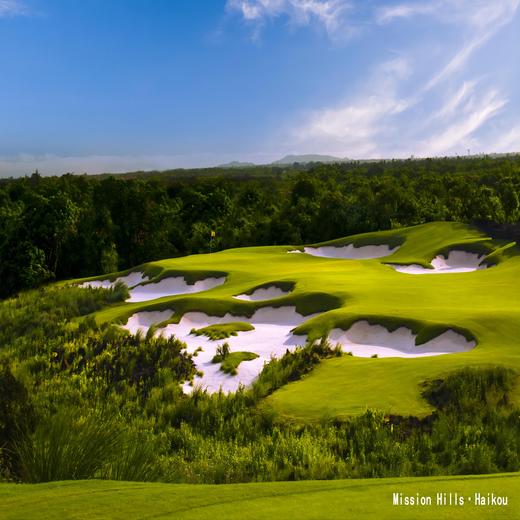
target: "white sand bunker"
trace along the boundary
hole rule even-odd
[[[448,257],[442,255],[438,255],[430,262],[434,269],[428,269],[416,264],[407,265],[386,264],[398,271],[409,274],[438,274],[459,273],[470,272],[487,268],[487,265],[481,263],[486,256],[458,250],[453,250],[449,252]]]
[[[145,334],[152,325],[168,320],[173,314],[174,310],[166,310],[164,311],[145,311],[134,314],[129,318],[127,322],[123,327],[128,330],[131,334],[135,334],[139,331]]]
[[[279,358],[288,350],[292,352],[297,346],[306,344],[306,336],[292,335],[291,330],[313,316],[303,316],[296,312],[295,307],[286,306],[278,308],[268,307],[257,310],[251,318],[232,315],[228,313],[224,317],[210,316],[200,312],[190,312],[185,314],[178,324],[170,324],[156,333],[168,336],[173,335],[187,344],[188,352],[193,353],[199,346],[203,349],[194,359],[197,369],[203,372],[203,376],[194,378],[194,386],[199,385],[211,392],[217,392],[221,387],[224,392],[235,392],[241,384],[249,387],[263,369],[264,363],[269,362],[272,356]],[[211,363],[212,359],[216,353],[216,348],[225,342],[229,344],[231,352],[246,351],[256,353],[259,357],[250,361],[244,361],[237,367],[237,375],[228,375],[220,370],[220,363]],[[240,321],[250,323],[256,328],[251,331],[244,331],[224,340],[213,341],[206,337],[190,334],[192,329],[199,329],[210,325],[227,323]],[[138,329],[146,331],[152,323],[151,313],[135,313],[124,327],[132,332]],[[192,392],[193,387],[187,383],[182,387],[186,393]],[[157,322],[167,319],[163,314],[157,313]]]
[[[344,352],[352,352],[353,355],[361,357],[371,357],[375,355],[379,357],[421,357],[455,353],[466,352],[474,348],[476,344],[474,341],[469,341],[463,336],[452,330],[448,330],[424,344],[416,346],[415,341],[416,337],[411,330],[405,327],[401,327],[392,332],[380,325],[372,325],[363,320],[355,323],[346,331],[339,329],[333,329],[329,335],[329,339],[333,344],[340,343]]]
[[[304,252],[311,255],[321,257],[344,259],[370,259],[388,256],[392,254],[399,249],[399,245],[392,249],[387,245],[372,245],[357,247],[352,244],[340,247],[328,246],[324,246],[316,248],[310,247],[305,247]]]
[[[227,278],[223,277],[217,278],[212,277],[197,281],[193,284],[188,284],[183,277],[171,277],[161,280],[156,283],[151,283],[137,286],[130,291],[130,298],[126,301],[131,302],[139,302],[151,300],[167,296],[172,296],[182,294],[189,294],[196,293],[208,290],[223,284]]]
[[[149,279],[148,276],[144,276],[142,272],[132,272],[125,276],[119,277],[115,281],[105,280],[97,280],[93,281],[85,282],[79,285],[79,287],[84,288],[102,288],[106,289],[110,288],[114,286],[116,282],[120,281],[129,287],[135,286]]]
[[[241,294],[233,297],[234,298],[247,301],[256,301],[269,300],[282,297],[287,295],[290,293],[274,285],[266,287],[257,289],[250,294]]]

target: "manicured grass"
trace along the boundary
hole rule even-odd
[[[347,518],[388,520],[397,518],[410,519],[520,519],[520,473],[474,476],[323,481],[308,481],[218,485],[188,485],[102,481],[71,481],[32,485],[0,484],[0,518],[7,520],[91,520],[96,519],[111,520],[152,519],[201,520],[249,520],[293,519],[310,520],[343,520]],[[432,506],[393,506],[393,493],[415,496],[431,496]],[[475,492],[485,496],[489,493],[508,497],[508,506],[483,506],[474,504]],[[463,506],[436,506],[436,493],[456,493],[466,499]]]
[[[246,322],[231,322],[229,323],[212,325],[197,329],[192,329],[192,333],[198,336],[206,336],[212,340],[219,340],[228,338],[231,336],[237,336],[238,332],[254,330],[254,326]]]
[[[116,305],[95,314],[97,321],[124,321],[136,311],[172,309],[173,320],[177,320],[187,311],[199,311],[221,316],[228,312],[236,316],[250,316],[266,302],[237,300],[232,296],[250,292],[255,288],[281,282],[294,284],[294,291],[267,304],[276,306],[293,305],[303,315],[318,313],[294,331],[316,339],[337,327],[347,329],[353,322],[363,319],[392,328],[408,325],[418,336],[418,342],[424,342],[451,327],[477,342],[477,347],[468,353],[413,359],[362,359],[348,356],[324,361],[317,369],[300,381],[292,383],[274,393],[264,405],[273,407],[287,417],[312,421],[329,414],[342,416],[361,412],[368,406],[401,415],[424,415],[430,408],[421,396],[421,383],[427,379],[437,378],[453,370],[466,366],[501,364],[520,370],[520,259],[518,249],[490,239],[474,228],[460,223],[438,222],[378,233],[372,233],[340,239],[327,244],[340,245],[351,243],[360,245],[388,243],[401,246],[395,253],[383,259],[355,260],[321,258],[303,254],[287,254],[297,246],[257,247],[227,250],[209,255],[196,255],[151,263],[135,270],[144,269],[158,279],[183,272],[187,278],[206,273],[226,273],[227,279],[223,285],[202,293],[162,298],[156,301]],[[384,263],[414,263],[427,266],[433,257],[452,248],[489,253],[494,267],[476,272],[438,275],[413,275],[397,272]]]

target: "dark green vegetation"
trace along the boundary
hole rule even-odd
[[[465,369],[440,380],[425,382],[423,392],[435,411],[425,418],[394,416],[372,410],[344,420],[322,418],[320,422],[303,424],[284,420],[264,405],[264,397],[288,382],[303,378],[324,358],[336,358],[340,353],[323,341],[298,350],[270,363],[251,390],[229,395],[208,395],[196,389],[191,396],[182,395],[179,384],[193,376],[193,364],[176,339],[130,336],[112,325],[97,325],[87,315],[125,296],[117,290],[82,290],[75,288],[50,288],[25,293],[0,303],[0,386],[0,441],[2,448],[2,474],[5,478],[30,482],[67,479],[97,478],[202,483],[223,483],[258,481],[485,473],[520,470],[520,414],[509,396],[518,383],[516,371],[500,368]]]
[[[1,181],[0,189],[0,298],[25,288],[33,287],[48,280],[90,276],[123,270],[148,261],[208,251],[210,230],[217,231],[212,250],[257,245],[313,243],[361,232],[380,230],[438,220],[499,224],[492,231],[500,233],[519,218],[520,156],[509,156],[500,158],[461,158],[319,165],[307,167],[255,167],[243,169],[216,169],[128,175],[119,177],[66,176],[58,178],[42,178],[36,175],[29,178]]]
[[[519,498],[520,474],[483,476],[411,478],[398,479],[356,480],[233,484],[229,486],[148,484],[119,482],[82,481],[32,485],[0,485],[0,516],[6,520],[81,520],[86,519],[123,520],[142,518],[185,520],[246,519],[264,520],[281,519],[323,520],[367,519],[393,520],[397,518],[407,520],[426,519],[437,520],[472,519],[476,520],[493,519],[519,520],[520,516]],[[409,496],[431,496],[433,505],[429,507],[392,506],[393,492]],[[474,501],[475,492],[485,496],[489,493],[509,497],[508,506],[475,506]],[[435,500],[437,492],[473,498],[463,506],[436,506]]]
[[[237,336],[238,332],[254,330],[254,328],[251,324],[244,322],[231,322],[229,323],[212,325],[198,329],[192,329],[191,333],[200,336],[206,336],[212,340],[217,340],[229,338],[231,336]]]

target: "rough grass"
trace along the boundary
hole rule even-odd
[[[101,481],[71,481],[32,485],[0,484],[0,518],[7,520],[82,520],[86,519],[127,520],[142,518],[187,520],[245,519],[266,520],[277,519],[326,520],[342,520],[346,518],[390,520],[401,518],[406,520],[427,519],[465,519],[482,520],[491,518],[514,520],[520,518],[520,473],[492,475],[449,477],[363,479],[355,480],[283,482],[222,485],[187,485]],[[454,493],[473,499],[462,506],[433,506],[425,507],[392,505],[393,493],[429,495],[435,503],[436,493]],[[475,506],[474,493],[494,493],[501,496],[508,496],[509,506]]]
[[[471,352],[443,356],[409,359],[389,358],[365,359],[348,356],[323,362],[314,372],[274,393],[265,403],[284,415],[305,420],[317,420],[325,414],[344,416],[363,412],[367,406],[402,415],[430,413],[431,407],[421,395],[420,384],[424,381],[443,377],[451,371],[468,366],[502,365],[520,370],[520,256],[517,248],[499,241],[492,241],[479,230],[460,223],[438,222],[413,227],[349,237],[320,245],[342,245],[348,243],[359,245],[388,243],[401,246],[395,253],[383,259],[355,260],[321,258],[303,254],[287,254],[294,246],[258,247],[232,249],[208,255],[196,255],[155,262],[146,266],[159,278],[170,272],[197,273],[227,273],[226,283],[203,293],[162,298],[156,301],[118,304],[93,314],[97,321],[124,321],[136,311],[172,309],[172,321],[178,321],[185,312],[198,311],[217,316],[230,315],[250,317],[266,302],[237,300],[233,295],[251,292],[255,288],[285,281],[294,284],[294,291],[272,303],[268,306],[295,306],[297,311],[310,318],[294,331],[307,334],[310,339],[318,339],[334,328],[347,328],[357,320],[366,320],[392,328],[407,325],[418,335],[417,343],[423,343],[450,327],[478,343]],[[428,266],[433,257],[452,248],[488,253],[492,268],[469,273],[416,276],[397,272],[384,263],[412,263]]]
[[[231,336],[237,336],[238,332],[254,330],[254,326],[246,322],[231,322],[229,323],[212,325],[197,329],[192,329],[191,333],[197,336],[205,336],[212,340],[220,340],[229,338]]]

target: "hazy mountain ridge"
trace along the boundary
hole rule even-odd
[[[328,155],[316,154],[306,154],[296,155],[290,154],[270,164],[284,165],[287,164],[300,163],[304,163],[317,162],[324,163],[347,162],[352,159],[346,158],[341,158],[333,156]]]

